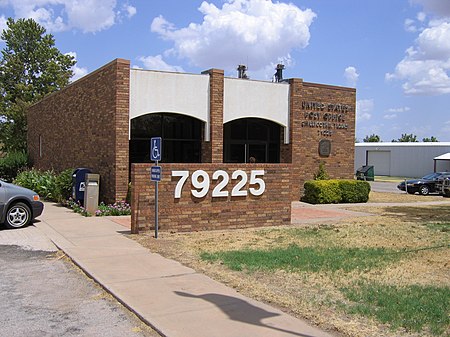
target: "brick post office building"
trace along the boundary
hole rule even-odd
[[[312,178],[322,162],[332,178],[353,178],[356,89],[305,82],[297,78],[273,82],[225,77],[223,70],[211,69],[199,74],[176,73],[131,69],[129,60],[117,59],[31,106],[28,112],[28,149],[35,168],[61,170],[68,168],[87,167],[101,175],[101,200],[108,202],[124,200],[131,181],[132,191],[132,228],[134,232],[149,228],[153,225],[154,183],[150,181],[150,137],[162,137],[162,179],[159,185],[159,217],[161,229],[180,231],[225,228],[234,228],[286,224],[290,223],[291,202],[300,200],[304,182]]]

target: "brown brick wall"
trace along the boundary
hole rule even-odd
[[[290,144],[284,144],[283,131],[281,137],[280,164],[223,164],[223,118],[224,74],[222,70],[212,69],[206,72],[210,75],[210,141],[202,144],[202,164],[163,164],[163,179],[160,185],[160,225],[162,230],[185,231],[227,228],[237,228],[289,224],[291,201],[299,200],[303,192],[303,184],[316,173],[321,162],[325,163],[325,168],[332,178],[353,178],[356,89],[308,83],[300,79],[290,79]],[[130,65],[129,61],[118,59],[30,107],[28,114],[28,143],[30,155],[36,168],[62,170],[67,168],[88,167],[101,175],[101,199],[107,202],[124,199],[127,192],[129,171],[129,85]],[[174,190],[179,178],[171,178],[171,170],[189,170],[191,174],[200,169],[211,174],[220,169],[231,173],[239,168],[250,174],[251,169],[265,169],[266,192],[261,196],[212,198],[210,194],[200,200],[191,196],[191,183],[189,179],[184,187],[181,199],[174,199]],[[154,225],[154,184],[149,177],[150,164],[133,164],[131,177],[133,186],[132,200],[133,204],[132,221],[133,231],[147,230]],[[327,157],[319,156],[319,142],[323,138],[331,141],[331,154]],[[322,127],[329,113],[333,116],[340,117],[341,121],[330,122],[329,127]],[[345,111],[327,111],[339,105],[346,106]],[[321,122],[320,127],[311,127],[308,122]],[[39,152],[39,138],[42,143],[42,157]],[[230,179],[228,190],[236,183]],[[211,191],[217,182],[211,180]],[[315,104],[305,107],[305,102]],[[335,126],[344,125],[344,129]]]
[[[29,108],[28,115],[28,150],[35,167],[43,170],[52,169],[59,171],[69,168],[86,167],[101,175],[101,184],[100,191],[101,199],[108,202],[125,199],[127,191],[128,179],[128,141],[129,79],[130,65],[129,61],[117,59],[74,83],[62,90],[47,97]],[[39,137],[42,144],[42,157],[39,151]]]
[[[298,200],[303,192],[303,185],[306,180],[312,179],[322,161],[325,165],[325,168],[331,178],[353,178],[355,125],[356,90],[352,88],[339,87],[303,82],[297,79],[291,79],[291,95],[290,99],[292,156],[293,170],[293,179],[296,183],[293,187],[293,200]],[[319,143],[320,139],[327,139],[331,141],[331,153],[329,157],[320,157],[319,152]],[[324,108],[310,108],[301,106],[303,102],[313,102],[326,104]],[[328,127],[315,127],[305,126],[304,122],[329,122]],[[325,118],[334,117],[341,117],[343,121],[329,121]],[[347,106],[346,111],[339,111],[339,105]],[[306,112],[318,113],[310,117],[305,117]],[[322,131],[332,131],[329,135],[321,134]],[[336,111],[329,111],[329,108],[336,109]],[[343,126],[347,128],[338,128]]]
[[[169,231],[189,231],[255,227],[278,225],[285,225],[290,223],[291,198],[291,164],[209,164],[162,164],[163,177],[159,185],[159,229]],[[150,181],[150,164],[132,164],[132,202],[133,206],[132,217],[132,233],[154,228],[154,187],[155,183]],[[212,198],[211,192],[218,182],[212,180],[213,172],[220,169],[227,172],[231,177],[226,189],[229,193],[237,181],[231,179],[232,172],[240,169],[245,171],[250,179],[250,170],[266,170],[263,179],[266,185],[265,193],[260,196],[254,196],[249,193],[246,197],[230,197]],[[211,181],[209,192],[207,196],[201,199],[196,198],[191,195],[191,174],[197,170],[204,170],[209,174]],[[174,198],[174,193],[179,177],[171,177],[172,170],[188,170],[190,175],[184,186],[180,200]],[[249,188],[248,182],[245,189]]]

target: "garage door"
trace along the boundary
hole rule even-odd
[[[374,166],[374,175],[390,176],[390,151],[368,151],[367,153],[367,157],[368,165],[370,165]]]

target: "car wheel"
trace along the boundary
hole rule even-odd
[[[419,189],[419,193],[422,195],[428,195],[430,192],[429,187],[426,185],[422,185]]]
[[[25,204],[21,202],[17,202],[10,207],[7,212],[5,224],[7,228],[19,228],[23,227],[27,225],[31,222],[31,212],[29,207]]]

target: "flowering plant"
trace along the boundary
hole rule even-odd
[[[99,208],[95,213],[96,216],[111,216],[130,215],[131,213],[131,208],[129,204],[124,201],[119,201],[121,202],[115,202],[114,204],[110,204],[106,205],[105,203],[101,202],[99,206]]]
[[[75,213],[78,213],[82,215],[87,217],[93,215],[86,211],[86,209],[82,206],[81,206],[80,202],[76,202],[71,198],[69,198],[69,199],[61,203],[65,206],[72,209]]]

